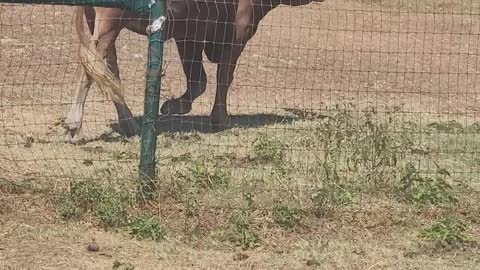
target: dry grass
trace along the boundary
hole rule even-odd
[[[209,89],[195,104],[193,113],[184,117],[161,117],[158,127],[159,195],[150,205],[142,205],[134,198],[139,150],[139,138],[124,139],[114,132],[116,115],[110,103],[92,89],[85,109],[85,145],[64,145],[60,119],[74,87],[73,76],[77,64],[72,9],[64,7],[2,7],[0,84],[0,268],[40,269],[126,269],[130,266],[141,269],[477,269],[480,237],[478,200],[480,191],[478,154],[480,150],[477,107],[478,6],[475,2],[429,1],[332,1],[300,8],[278,8],[266,18],[239,63],[229,100],[234,127],[218,133],[209,132],[207,115],[213,101],[214,67],[208,63]],[[75,220],[63,221],[59,215],[58,194],[70,196],[71,184],[92,181],[104,187],[121,188],[132,196],[128,211],[129,219],[141,214],[157,215],[166,232],[166,239],[160,242],[134,240],[127,227],[100,229],[99,212],[91,211]],[[128,104],[138,116],[142,111],[146,38],[124,31],[118,43],[122,81]],[[397,191],[405,165],[411,162],[421,172],[421,182],[439,176],[437,165],[452,174],[446,180],[459,202],[427,206],[403,200]],[[417,238],[418,233],[444,216],[465,222],[468,241],[460,248],[446,247]],[[176,96],[184,91],[185,83],[173,44],[169,42],[166,53],[169,64],[163,85],[165,96]],[[373,118],[374,123],[389,123],[376,135],[365,127],[364,109],[377,111]],[[341,122],[331,106],[350,102],[351,122]],[[388,142],[382,152],[371,151],[373,137]],[[399,160],[395,166],[375,166],[373,161],[384,162],[393,155]],[[87,252],[86,247],[93,237],[100,247],[100,253]],[[354,171],[346,161],[356,160],[360,166]],[[339,135],[349,139],[334,144]],[[323,192],[331,196],[314,201]],[[239,261],[239,253],[249,257]],[[387,122],[392,115],[397,121]]]
[[[265,131],[253,128],[234,128],[220,133],[206,134],[197,132],[159,134],[161,174],[158,198],[146,207],[136,203],[129,211],[132,216],[142,212],[157,215],[167,234],[166,239],[160,243],[134,240],[128,234],[128,228],[98,230],[99,222],[94,213],[82,217],[81,222],[75,221],[64,223],[58,216],[59,206],[53,198],[66,189],[69,181],[48,179],[43,185],[49,186],[42,191],[27,185],[21,188],[6,185],[2,190],[7,207],[3,212],[2,231],[4,264],[18,267],[35,266],[41,268],[104,269],[112,266],[115,261],[132,264],[139,269],[170,268],[197,268],[241,269],[251,267],[262,269],[304,269],[308,259],[321,263],[315,269],[408,269],[415,267],[422,269],[473,269],[480,264],[473,254],[477,253],[479,215],[478,200],[478,183],[474,174],[454,173],[472,162],[468,154],[443,159],[441,154],[409,154],[405,159],[427,164],[434,162],[445,165],[453,172],[448,182],[452,184],[459,204],[424,206],[403,202],[393,193],[380,194],[367,187],[373,185],[363,181],[364,175],[362,171],[338,181],[349,181],[355,199],[343,205],[334,202],[321,206],[311,202],[311,196],[318,188],[328,184],[322,164],[322,145],[315,131],[326,120],[297,120],[290,123],[269,125],[267,141],[261,143],[257,140]],[[71,179],[75,184],[89,178],[105,186],[121,186],[134,195],[135,176],[131,162],[140,144],[133,139],[120,142],[110,142],[115,148],[101,147],[106,142],[93,142],[79,147],[78,155],[88,155],[92,161],[76,167],[83,172],[83,178]],[[441,247],[418,238],[418,232],[443,216],[450,216],[467,224],[467,237],[473,244],[467,243],[461,248]],[[274,208],[278,203],[299,210],[298,221],[293,227],[285,228],[276,223]],[[248,225],[247,232],[257,237],[257,243],[246,243],[249,248],[244,252],[238,238],[238,227]],[[436,152],[435,131],[430,137],[422,136],[425,149]],[[85,249],[91,238],[95,238],[103,253],[89,253]],[[387,173],[387,184],[395,185],[399,177]],[[248,258],[241,262],[232,259],[240,253],[248,254]],[[208,142],[214,142],[217,147],[213,153]],[[442,134],[454,138],[458,141],[458,134]],[[338,161],[339,168],[345,164],[343,158]],[[25,180],[15,178],[14,182],[23,184]],[[413,137],[415,145],[420,146],[418,139]],[[18,203],[21,197],[29,204]],[[242,214],[242,220],[231,218]],[[301,145],[308,145],[310,151],[305,150]],[[479,144],[469,144],[470,149]],[[226,258],[220,261],[215,256]]]
[[[193,242],[183,242],[171,237],[161,243],[136,240],[125,234],[102,231],[84,224],[45,223],[39,220],[26,221],[21,217],[4,216],[2,220],[2,240],[0,256],[2,266],[20,269],[109,269],[117,262],[133,265],[137,269],[250,269],[308,269],[307,260],[316,260],[319,264],[313,269],[474,269],[479,266],[478,250],[455,251],[436,250],[418,243],[415,230],[398,224],[406,223],[415,224],[415,218],[408,214],[393,212],[387,216],[383,209],[380,215],[376,212],[352,215],[352,211],[347,211],[345,216],[337,216],[338,220],[331,220],[312,223],[317,229],[306,234],[287,234],[268,230],[276,237],[260,249],[243,251],[232,248],[205,247],[203,238]],[[86,247],[93,240],[100,246],[100,253],[87,252]],[[242,261],[235,261],[234,256],[239,253],[247,254],[248,258]]]

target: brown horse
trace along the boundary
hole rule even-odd
[[[164,27],[164,40],[174,38],[180,56],[187,81],[187,90],[181,97],[168,100],[161,106],[161,112],[166,115],[190,113],[193,101],[205,91],[207,83],[207,76],[203,66],[202,51],[210,61],[217,64],[217,82],[215,102],[210,116],[212,125],[221,126],[228,124],[227,101],[227,93],[234,76],[236,64],[247,43],[255,34],[261,20],[272,10],[281,4],[292,6],[305,5],[311,2],[321,2],[325,0],[167,0],[167,20]],[[72,105],[66,117],[67,142],[74,142],[79,139],[83,116],[83,110],[87,94],[93,80],[99,87],[111,97],[117,110],[120,128],[128,136],[136,134],[139,128],[125,102],[119,85],[120,79],[115,45],[115,41],[121,30],[125,28],[142,35],[147,35],[148,20],[126,10],[114,8],[77,7],[76,12],[76,29],[81,41],[80,52],[82,64],[76,75],[79,85],[76,91],[76,100]],[[83,14],[85,14],[92,37],[89,42],[83,26]],[[106,85],[101,81],[110,78],[110,85]],[[106,57],[108,67],[103,62]]]

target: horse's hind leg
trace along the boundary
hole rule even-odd
[[[229,122],[229,119],[227,111],[227,97],[228,91],[232,82],[234,78],[234,73],[236,66],[238,60],[242,52],[243,48],[242,46],[224,46],[225,53],[221,60],[218,64],[217,69],[217,84],[215,100],[214,105],[211,112],[210,118],[212,126],[216,128],[220,128],[228,126]]]
[[[75,100],[71,105],[69,110],[67,114],[66,114],[64,126],[66,130],[66,136],[65,141],[71,143],[77,143],[81,138],[81,130],[83,121],[84,109],[85,102],[90,88],[92,83],[92,79],[88,77],[86,73],[82,64],[80,64],[78,69],[75,75],[75,81],[79,83],[74,94]],[[87,19],[87,24],[89,28],[91,35],[94,31],[94,24],[95,14],[93,8],[89,7],[85,7],[83,10]],[[78,15],[83,16],[83,13]]]
[[[120,130],[127,136],[132,136],[138,134],[140,131],[140,127],[133,117],[133,115],[128,107],[125,102],[122,95],[120,102],[115,99],[113,101],[117,112]],[[108,67],[118,80],[120,81],[120,78],[118,64],[115,43],[107,49],[107,63]]]
[[[64,126],[66,130],[66,136],[65,141],[71,143],[77,143],[81,138],[81,131],[83,119],[85,101],[89,90],[92,83],[92,81],[86,74],[83,65],[80,64],[78,69],[75,75],[75,79],[79,84],[76,89],[75,98],[76,98],[75,102],[71,104],[69,111],[66,116]]]
[[[96,48],[96,52],[100,59],[107,59],[107,67],[113,74],[118,83],[120,82],[115,43],[118,36],[121,30],[124,26],[121,20],[123,11],[120,9],[106,9],[96,8],[100,12],[105,12],[100,15],[97,13],[95,29],[92,39],[97,43]],[[133,117],[133,115],[125,102],[123,93],[116,91],[111,91],[110,93],[117,112],[120,129],[125,136],[132,136],[138,134],[140,130],[140,127]]]
[[[191,111],[193,101],[205,92],[207,80],[207,76],[203,66],[202,60],[203,44],[198,42],[187,42],[179,41],[177,44],[178,51],[181,59],[183,68],[187,81],[187,91],[180,97],[169,100],[164,103],[161,108],[161,113],[165,115],[178,114],[185,114]]]

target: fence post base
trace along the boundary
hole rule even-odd
[[[140,195],[144,198],[151,199],[156,188],[155,177],[156,172],[155,168],[156,164],[156,160],[155,156],[156,152],[157,136],[155,126],[158,120],[160,95],[161,77],[163,54],[163,26],[166,18],[164,17],[165,5],[165,0],[160,0],[156,1],[152,1],[150,12],[150,25],[147,30],[149,33],[149,40],[148,57],[146,81],[146,88],[144,100],[144,113],[142,125],[141,146],[140,163],[139,167]]]

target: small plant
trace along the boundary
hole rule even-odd
[[[409,130],[404,128],[404,132],[399,132],[394,129],[395,118],[392,114],[387,117],[377,116],[375,112],[367,112],[363,117],[355,117],[345,108],[336,112],[325,120],[315,131],[316,139],[320,144],[323,155],[319,165],[323,169],[324,177],[327,182],[348,185],[356,184],[357,189],[373,191],[377,192],[383,189],[391,189],[390,185],[398,170],[397,166],[407,153],[411,152],[412,140],[410,133],[405,131]]]
[[[125,270],[134,270],[135,268],[136,267],[129,263],[126,263],[120,262],[116,260],[113,262],[112,269],[114,270],[118,269]],[[124,266],[121,268],[119,267]]]
[[[185,215],[190,218],[195,216],[196,214],[197,216],[198,208],[198,201],[195,195],[196,194],[189,194],[185,199],[185,204],[184,202],[185,208]]]
[[[0,176],[0,193],[15,194],[21,194],[25,193],[29,190],[32,190],[33,188],[29,182],[16,182],[8,180]]]
[[[96,210],[95,214],[101,223],[104,227],[119,227],[125,225],[128,219],[128,215],[127,210],[129,206],[129,199],[128,195],[112,190],[108,190],[105,194],[100,202],[95,206]]]
[[[287,148],[285,144],[275,139],[270,138],[265,135],[262,135],[254,141],[253,149],[256,157],[259,160],[267,162],[273,162],[277,164],[283,162],[286,156],[285,149]]]
[[[464,244],[467,240],[465,234],[466,226],[461,222],[447,218],[443,218],[431,226],[420,231],[419,236],[421,238],[433,241],[437,241],[445,245],[454,246],[460,246]]]
[[[243,196],[246,202],[246,205],[248,209],[253,210],[255,207],[254,194],[251,192],[245,192]]]
[[[450,120],[452,121],[442,122],[435,122],[428,124],[428,128],[429,127],[439,132],[448,133],[453,133],[458,132],[463,130],[464,128],[461,124],[454,120]]]
[[[78,206],[72,198],[66,195],[61,195],[57,200],[57,210],[60,216],[65,220],[67,220],[75,218],[79,218],[83,213],[82,209]]]
[[[195,162],[192,167],[189,168],[191,175],[192,180],[200,186],[204,188],[215,189],[225,188],[229,185],[230,179],[230,175],[225,171],[221,168],[217,166],[213,166],[213,168],[208,166],[203,162]]]
[[[249,214],[244,210],[242,211],[238,211],[233,213],[231,217],[230,221],[234,226],[234,232],[231,236],[231,240],[235,243],[242,246],[243,249],[250,249],[255,247],[259,243],[259,239],[256,233],[252,231],[251,226],[251,218]]]
[[[318,190],[313,194],[311,198],[314,204],[317,208],[322,209],[331,205],[342,206],[348,205],[353,203],[355,196],[353,192],[349,190],[346,186],[340,185],[328,185]]]
[[[80,181],[82,182],[77,182],[71,185],[69,192],[61,194],[57,199],[57,210],[60,216],[64,219],[69,220],[67,219],[77,218],[81,217],[85,213],[93,210],[98,202],[101,198],[102,192],[102,187],[95,182],[91,181]]]
[[[406,200],[417,203],[426,204],[454,203],[458,201],[452,194],[452,187],[447,183],[446,178],[451,175],[444,169],[437,168],[437,176],[434,178],[421,176],[413,164],[408,163],[405,168],[403,176],[400,181],[400,190]]]
[[[72,184],[69,192],[61,194],[57,200],[57,208],[60,216],[64,219],[79,218],[86,213],[94,214],[102,226],[107,227],[116,227],[124,225],[128,219],[128,215],[127,211],[129,207],[130,199],[128,193],[119,191],[111,187],[109,188],[105,188],[101,186],[96,182],[92,181],[83,181]]]
[[[157,217],[151,216],[140,216],[133,220],[129,225],[130,230],[130,234],[134,235],[138,239],[149,239],[154,241],[158,241],[163,240],[166,234],[159,221]]]
[[[70,190],[69,196],[74,203],[82,210],[82,212],[92,211],[94,207],[99,201],[101,198],[103,193],[102,188],[97,182],[91,181],[83,181],[72,184]]]
[[[274,219],[277,224],[284,228],[293,228],[298,222],[298,214],[297,210],[289,207],[285,205],[276,205],[273,210]]]

